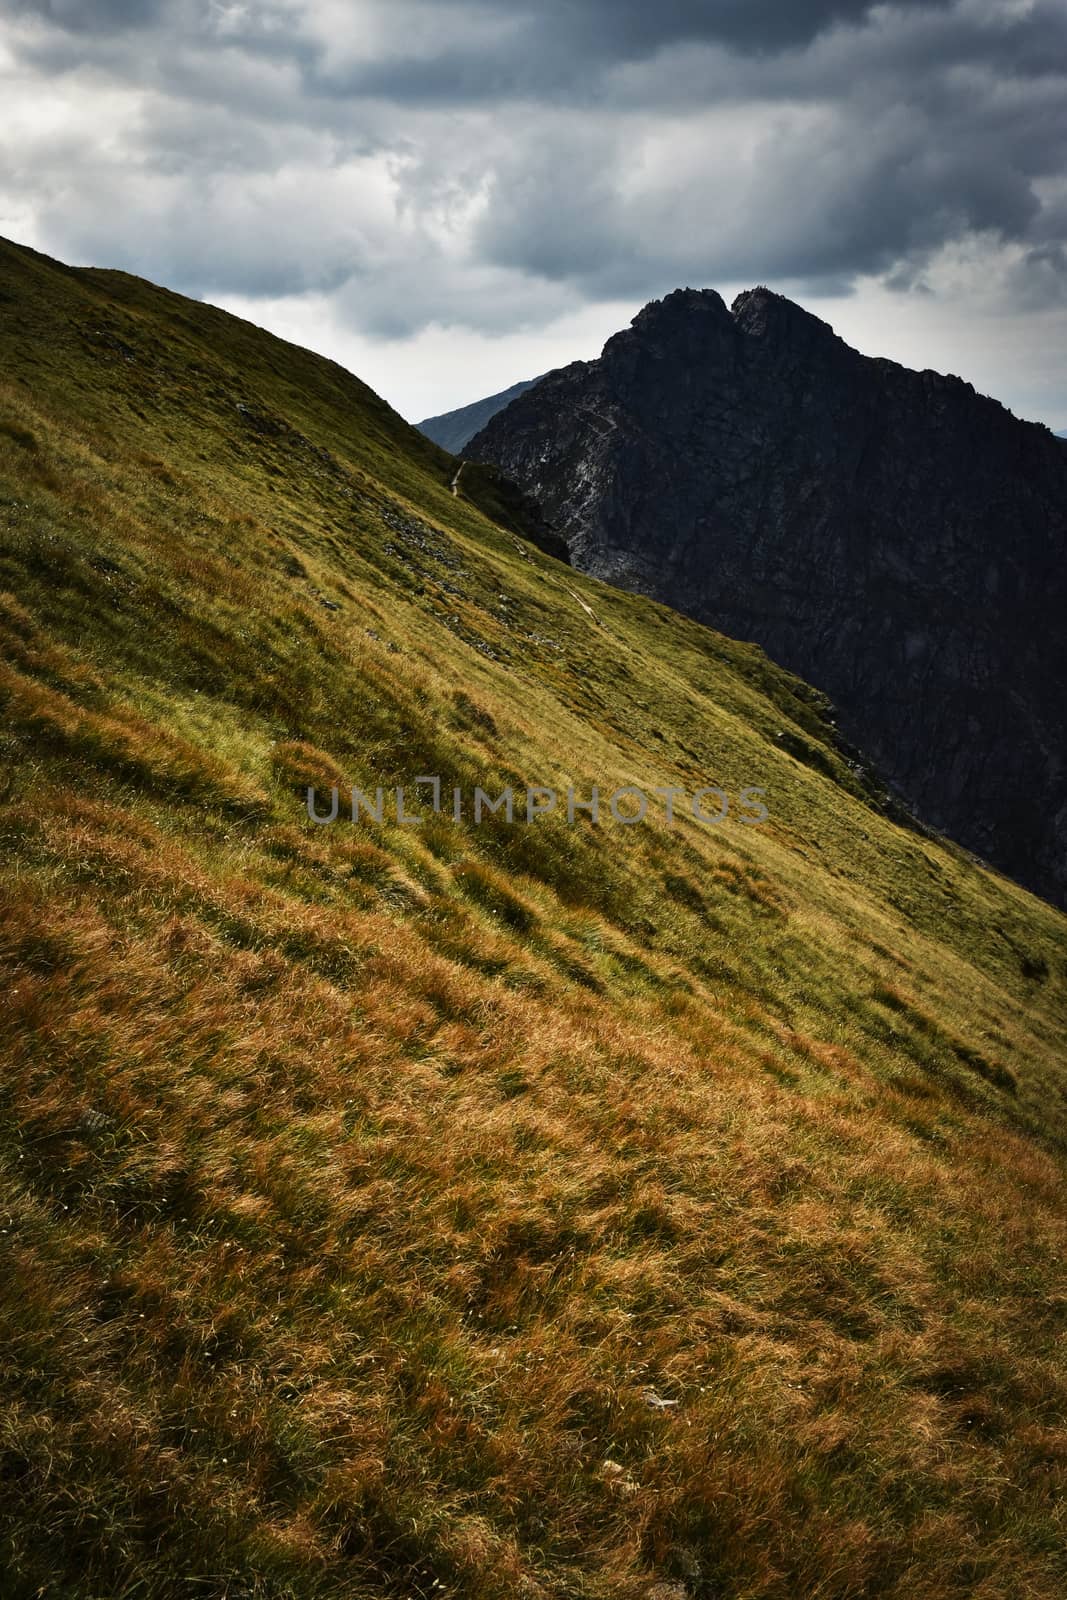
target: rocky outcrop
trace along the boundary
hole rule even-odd
[[[1067,451],[1048,429],[1022,421],[960,380],[859,355],[824,323],[781,296],[759,287],[727,306],[714,291],[680,290],[648,306],[592,360],[552,372],[503,409],[465,447],[468,458],[497,464],[531,494],[567,540],[575,567],[671,604],[735,637],[754,640],[778,661],[828,693],[838,705],[843,733],[871,757],[918,814],[1027,886],[1067,904]]]

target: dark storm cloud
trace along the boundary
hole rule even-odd
[[[167,0],[14,0],[13,10],[17,14],[38,19],[74,33],[99,36],[132,27],[145,27],[158,21],[166,8]]]
[[[737,50],[762,54],[805,45],[826,29],[837,23],[862,23],[874,8],[875,0],[709,0],[661,0],[657,5],[631,0],[550,0],[533,14],[548,14],[577,39],[585,39],[597,56],[637,59],[654,53],[667,45],[697,41],[720,43]],[[897,0],[903,8],[921,6],[934,10],[950,0]]]
[[[671,44],[697,41],[714,42],[743,52],[766,53],[804,45],[833,24],[862,24],[879,0],[658,0],[536,0],[476,0],[473,9],[439,0],[441,42],[440,63],[450,60],[448,49],[449,11],[477,9],[490,21],[497,18],[517,22],[525,57],[532,44],[535,56],[546,54],[554,62],[578,48],[585,63],[644,58]],[[14,0],[14,10],[79,33],[108,33],[118,28],[156,23],[166,12],[184,9],[179,0]],[[922,7],[928,10],[951,4],[951,0],[894,0],[899,8]],[[359,29],[359,4],[351,6],[352,26]],[[210,0],[194,7],[203,15],[211,11]],[[290,14],[296,23],[300,8],[293,6]],[[554,42],[565,43],[566,52],[554,49]],[[254,7],[230,8],[234,11],[254,12]]]
[[[834,25],[860,27],[876,8],[875,0],[659,0],[498,0],[477,0],[474,5],[437,0],[438,47],[430,53],[405,48],[403,29],[398,29],[395,46],[378,59],[342,66],[313,65],[309,75],[326,92],[383,95],[401,101],[447,103],[489,102],[506,95],[539,95],[550,101],[589,93],[599,75],[616,65],[647,60],[666,49],[687,44],[715,45],[747,57],[764,58],[805,47]],[[936,12],[950,7],[953,0],[895,0],[897,10]],[[481,35],[464,27],[462,43],[455,38],[461,18],[482,17]]]
[[[858,142],[851,119],[842,117],[808,127],[785,127],[780,139],[765,143],[752,170],[740,176],[709,154],[709,171],[677,180],[664,173],[655,186],[622,202],[617,197],[626,175],[620,170],[613,185],[601,169],[594,181],[580,168],[565,171],[548,154],[501,178],[495,200],[478,227],[478,242],[486,256],[503,265],[531,268],[549,278],[576,278],[591,297],[640,297],[645,281],[699,282],[710,276],[731,281],[757,276],[804,282],[825,293],[827,284],[839,289],[857,274],[887,272],[909,261],[914,273],[946,241],[978,231],[1020,239],[1037,227],[1043,210],[1031,184],[995,139],[976,141],[973,131],[935,147],[929,126],[921,120],[874,128],[875,140]]]
[[[0,162],[0,192],[35,210],[44,242],[79,259],[110,259],[194,291],[269,296],[331,294],[352,324],[396,336],[438,319],[495,331],[503,319],[556,315],[565,302],[656,295],[677,284],[770,279],[812,292],[842,292],[862,274],[921,289],[937,253],[966,240],[1011,255],[1006,280],[1021,303],[1055,303],[1067,281],[1067,7],[1059,0],[903,0],[875,7],[864,0],[451,0],[23,0],[9,45],[27,78],[84,106],[84,141],[50,131]]]
[[[875,28],[831,35],[764,63],[693,48],[652,63],[616,84],[616,107],[630,112],[610,160],[599,150],[592,161],[582,160],[581,135],[555,142],[549,130],[535,148],[516,147],[497,163],[492,203],[478,223],[478,247],[489,260],[577,282],[590,298],[641,296],[650,284],[772,278],[814,293],[840,292],[860,274],[891,275],[894,284],[923,286],[923,272],[940,250],[956,241],[983,237],[991,247],[1019,245],[1011,280],[1030,302],[1057,302],[1067,287],[1062,246],[1067,237],[1063,180],[1067,165],[1067,8],[1045,4],[1011,15],[1002,7],[970,5],[953,13],[882,13]]]

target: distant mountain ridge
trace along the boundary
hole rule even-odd
[[[821,321],[780,295],[759,287],[739,296],[730,310],[715,291],[680,290],[648,306],[592,360],[560,368],[498,412],[465,449],[471,459],[495,463],[533,496],[567,542],[576,568],[659,599],[737,638],[750,639],[834,698],[845,734],[873,758],[922,818],[1061,905],[1067,901],[1067,645],[1062,620],[1067,611],[1067,456],[1050,429],[1020,420],[961,380],[861,356]]]
[[[520,381],[504,391],[450,412],[427,418],[416,424],[419,430],[434,442],[455,454],[460,453],[469,440],[485,426],[495,414],[533,386],[539,379]]]

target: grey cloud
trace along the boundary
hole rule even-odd
[[[581,153],[549,164],[544,150],[518,154],[519,171],[499,171],[491,204],[479,225],[479,247],[490,259],[514,267],[530,265],[548,276],[575,279],[591,297],[639,294],[647,281],[705,282],[786,278],[817,293],[859,275],[908,271],[912,276],[945,242],[975,234],[1049,244],[1067,237],[1061,222],[1046,239],[1053,215],[1035,189],[1035,176],[1067,151],[1067,132],[1024,104],[986,119],[980,102],[939,118],[930,108],[844,102],[806,125],[803,116],[762,137],[746,163],[715,147],[715,129],[692,124],[685,137],[690,146],[706,141],[706,161],[688,163],[676,179],[668,162],[649,185],[637,186],[620,140],[613,171],[598,160],[595,183],[584,176],[588,164]]]
[[[800,100],[832,103],[864,96],[874,102],[920,103],[943,115],[953,103],[966,103],[969,115],[985,124],[1002,113],[999,101],[975,75],[991,74],[996,84],[1052,85],[1057,90],[1056,112],[1062,117],[1067,66],[1067,11],[1058,0],[1034,0],[1028,12],[1009,11],[1000,0],[992,0],[985,14],[974,3],[906,10],[879,8],[866,29],[835,30],[814,38],[806,49],[743,57],[705,43],[618,68],[611,76],[609,97],[614,106],[662,111],[709,103]]]
[[[392,65],[371,66],[363,79],[353,74],[351,86],[385,85],[425,92],[451,81],[455,94],[491,95],[529,81],[530,68],[543,61],[557,71],[569,60],[573,65],[644,59],[671,45],[699,41],[718,43],[738,51],[764,54],[805,46],[831,26],[863,24],[881,0],[657,0],[472,0],[434,0],[442,48],[426,60],[404,55],[408,2],[391,0],[398,49],[391,51]],[[286,20],[290,45],[298,38],[305,9],[295,0],[270,0],[255,6],[211,4],[211,0],[14,0],[14,10],[76,34],[107,36],[121,29],[175,21],[213,27],[223,18],[232,37],[271,39],[272,27],[261,25],[261,16]],[[455,51],[449,48],[457,17],[473,11],[484,19],[489,50]],[[952,4],[952,0],[893,0],[898,9],[938,9]],[[351,27],[358,32],[362,14],[377,7],[365,1],[352,6]],[[489,26],[503,17],[510,25],[502,48],[495,48],[501,31]],[[477,69],[488,63],[498,69],[487,84]]]
[[[389,217],[359,214],[354,205],[344,208],[328,181],[316,183],[312,169],[284,173],[272,182],[249,181],[247,172],[234,171],[205,186],[183,170],[164,179],[157,173],[141,179],[140,186],[119,183],[107,169],[86,173],[76,191],[64,189],[41,208],[41,219],[55,251],[68,259],[120,267],[196,296],[239,294],[269,298],[336,291],[355,277],[376,277],[387,267]]]
[[[867,273],[921,293],[929,264],[946,245],[971,238],[1017,245],[1009,286],[1020,304],[1050,303],[1063,292],[1067,206],[1048,186],[1067,168],[1067,13],[1060,0],[1037,0],[1025,10],[1001,0],[904,0],[877,8],[863,0],[436,0],[361,0],[345,29],[315,0],[271,0],[242,7],[197,0],[23,0],[9,43],[29,79],[67,84],[72,108],[84,104],[85,138],[45,136],[0,171],[0,191],[34,201],[44,244],[80,260],[110,261],[202,294],[331,295],[348,323],[380,337],[398,337],[432,321],[495,331],[548,318],[584,299],[645,299],[683,283],[772,280],[837,293]],[[137,90],[128,127],[108,127],[110,155],[95,148],[94,99],[104,84]]]
[[[660,0],[656,5],[634,0],[551,0],[547,12],[581,41],[602,58],[639,59],[672,44],[696,41],[720,43],[734,49],[761,54],[804,46],[834,24],[861,24],[867,19],[879,0],[710,0]],[[895,0],[898,8],[943,6],[951,0]]]
[[[833,26],[861,27],[877,8],[878,0],[625,0],[514,0],[508,5],[482,0],[478,8],[488,23],[505,17],[508,28],[486,27],[482,40],[456,39],[458,17],[469,17],[471,7],[444,0],[438,5],[440,48],[431,54],[414,54],[406,49],[403,0],[394,0],[395,36],[381,59],[346,68],[313,65],[308,78],[323,93],[361,93],[420,103],[485,103],[506,95],[538,96],[552,101],[582,97],[600,99],[597,76],[622,63],[646,61],[675,46],[703,43],[759,59],[803,49]],[[894,0],[896,10],[930,13],[949,9],[953,0]]]
[[[169,0],[14,0],[13,10],[18,14],[46,22],[73,33],[99,36],[128,28],[145,28],[159,21]]]

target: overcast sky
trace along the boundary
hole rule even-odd
[[[904,0],[874,7],[859,0],[0,0],[0,233],[75,263],[118,266],[228,308],[345,363],[412,419],[454,407],[575,358],[588,358],[648,300],[683,284],[733,294],[761,282],[802,301],[863,351],[962,375],[1021,414],[1067,429],[1067,0]]]

